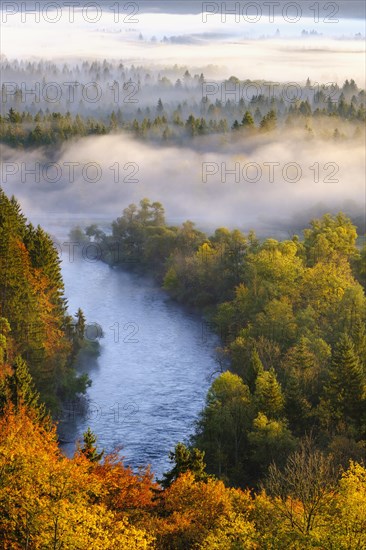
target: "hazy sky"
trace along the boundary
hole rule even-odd
[[[257,12],[247,8],[246,16],[225,13],[225,3],[211,3],[207,10],[219,13],[193,14],[161,13],[145,13],[139,3],[132,2],[124,12],[108,11],[103,3],[96,3],[99,9],[69,9],[61,2],[53,4],[59,7],[57,11],[51,9],[52,3],[44,3],[49,9],[37,11],[37,16],[20,8],[21,3],[2,2],[1,54],[9,58],[43,58],[60,60],[81,58],[120,59],[126,64],[147,62],[162,66],[178,63],[196,67],[212,64],[223,66],[223,72],[217,77],[227,77],[235,73],[238,77],[280,80],[311,78],[322,82],[339,81],[352,77],[362,84],[365,79],[365,44],[363,40],[353,40],[357,34],[365,35],[365,21],[357,18],[342,19],[328,7],[320,3],[318,15],[308,7],[314,5],[309,2],[292,3],[296,6],[282,13],[282,7],[273,9],[273,15],[262,3],[254,2]],[[302,30],[317,32],[319,36],[300,40]],[[165,44],[160,42],[164,36],[177,42]],[[279,29],[281,40],[270,40]],[[240,2],[239,6],[242,10],[248,3]],[[266,36],[266,40],[250,40]],[[157,42],[151,42],[152,37],[156,37]],[[144,40],[137,40],[141,33]],[[116,2],[121,7],[127,4]],[[79,2],[83,7],[86,2]]]

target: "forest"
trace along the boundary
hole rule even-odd
[[[2,377],[7,376],[13,377],[9,383],[16,383],[16,373],[19,366],[19,376],[22,378],[26,369],[34,382],[47,409],[55,413],[63,400],[85,392],[90,382],[86,376],[78,376],[74,368],[75,360],[80,350],[89,347],[89,351],[97,353],[97,342],[92,346],[84,340],[85,318],[82,311],[78,310],[74,317],[68,313],[60,267],[60,260],[51,238],[40,226],[35,227],[26,220],[15,197],[8,198],[0,188],[0,324],[1,328],[0,355]]]
[[[366,118],[365,103],[365,90],[359,88],[354,79],[346,79],[343,85],[313,82],[308,78],[302,83],[283,83],[244,79],[232,76],[224,80],[214,79],[215,67],[207,66],[207,76],[203,73],[191,74],[189,67],[177,65],[159,70],[142,66],[126,66],[122,63],[103,61],[84,62],[80,65],[58,64],[47,62],[11,62],[4,60],[0,65],[4,75],[1,94],[0,141],[12,147],[31,148],[42,146],[55,147],[70,139],[121,132],[129,133],[136,138],[166,144],[187,144],[195,137],[225,135],[233,140],[254,138],[276,130],[285,131],[300,130],[306,139],[337,140],[351,140],[361,137]]]
[[[72,458],[65,457],[59,447],[52,412],[69,393],[84,393],[89,380],[78,378],[72,365],[83,344],[84,316],[80,309],[73,318],[67,310],[57,251],[47,233],[27,222],[16,200],[1,192],[0,213],[1,248],[0,261],[1,306],[0,369],[0,536],[3,548],[168,549],[276,549],[280,548],[361,549],[366,546],[366,364],[365,295],[366,247],[351,220],[341,212],[310,221],[302,233],[282,242],[272,238],[260,239],[254,234],[219,227],[209,237],[189,220],[178,226],[167,225],[163,204],[145,199],[129,205],[113,223],[108,234],[95,225],[74,229],[69,237],[100,247],[104,261],[115,267],[153,275],[173,299],[204,314],[209,328],[218,331],[222,346],[217,350],[218,370],[189,443],[178,443],[170,456],[172,467],[156,482],[148,466],[137,471],[125,466],[118,449],[108,454],[98,447],[95,435],[88,429]]]
[[[121,2],[25,2],[1,2],[0,113],[0,550],[366,550],[366,293],[365,136],[366,108],[365,65],[365,3],[354,0],[331,2],[246,1],[216,2],[141,0]]]
[[[209,327],[219,334],[223,346],[218,351],[219,376],[212,384],[192,444],[205,452],[207,471],[237,486],[258,486],[273,460],[281,466],[304,437],[313,436],[317,447],[332,455],[338,466],[346,467],[350,459],[361,460],[365,459],[366,430],[366,358],[365,299],[366,249],[350,219],[341,212],[334,216],[327,214],[320,219],[312,220],[301,236],[295,235],[289,240],[280,241],[270,238],[259,240],[253,231],[246,235],[235,229],[219,228],[209,237],[188,221],[177,227],[165,224],[164,207],[159,203],[142,199],[139,205],[131,204],[112,225],[112,235],[105,235],[97,226],[89,226],[82,237],[92,239],[101,249],[101,257],[107,262],[153,274],[173,298],[204,313]]]

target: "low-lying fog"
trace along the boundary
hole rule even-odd
[[[74,143],[65,144],[54,160],[59,166],[44,166],[49,160],[43,151],[20,151],[2,147],[2,185],[7,193],[14,194],[20,199],[23,209],[32,221],[41,221],[59,216],[63,218],[116,218],[127,204],[145,196],[163,203],[171,222],[190,218],[202,227],[225,225],[269,231],[282,221],[289,223],[302,212],[321,204],[321,210],[343,209],[349,212],[361,212],[365,203],[365,178],[364,142],[361,138],[345,141],[306,139],[303,133],[279,132],[257,141],[242,139],[236,143],[225,137],[191,143],[184,147],[154,146],[123,135],[87,138]],[[342,85],[345,79],[355,79],[360,88],[364,88],[365,72],[364,20],[350,17],[325,21],[331,13],[322,13],[318,23],[307,10],[296,23],[277,16],[271,23],[266,16],[254,24],[227,14],[225,23],[219,13],[204,18],[201,13],[146,13],[146,7],[137,14],[115,18],[112,12],[104,10],[101,18],[92,23],[92,10],[88,12],[89,21],[76,8],[73,23],[68,22],[64,12],[52,24],[52,9],[35,24],[31,15],[23,24],[21,13],[9,14],[9,4],[19,5],[9,2],[5,22],[3,2],[2,55],[10,60],[47,59],[60,62],[100,59],[119,60],[126,65],[142,63],[153,68],[186,65],[193,74],[208,65],[215,66],[215,78],[220,79],[235,75],[240,79],[260,79],[278,82],[304,82],[308,76],[312,82],[335,82]],[[35,170],[36,174],[24,174],[25,169]],[[225,170],[237,171],[225,175]]]
[[[332,14],[328,9],[315,16],[309,5],[301,11],[301,18],[290,10],[283,17],[282,12],[274,12],[273,21],[267,12],[261,9],[259,18],[249,10],[246,17],[227,14],[223,17],[221,13],[222,3],[211,3],[220,7],[219,13],[206,14],[146,13],[139,11],[139,3],[130,2],[131,7],[123,13],[113,13],[102,6],[99,13],[91,8],[86,11],[74,9],[71,22],[67,6],[60,2],[58,12],[52,11],[52,2],[46,12],[40,11],[39,22],[35,22],[35,16],[22,11],[17,3],[5,10],[5,2],[2,8],[2,54],[10,59],[30,57],[64,60],[78,58],[121,59],[125,64],[146,62],[157,65],[188,64],[192,69],[209,64],[221,65],[221,72],[216,78],[227,78],[239,72],[239,77],[252,79],[261,78],[279,81],[298,80],[308,77],[323,82],[341,82],[350,77],[363,83],[365,78],[364,53],[364,40],[365,28],[363,19],[344,19]]]
[[[2,180],[5,191],[18,197],[25,211],[32,221],[44,223],[57,217],[63,220],[86,219],[115,219],[129,203],[145,197],[164,203],[168,220],[173,223],[189,218],[205,228],[223,225],[245,229],[254,228],[261,233],[268,233],[278,224],[291,226],[294,214],[301,214],[321,204],[324,211],[342,209],[353,215],[362,213],[365,202],[365,175],[364,144],[362,139],[346,142],[322,141],[305,139],[299,132],[292,131],[285,134],[275,133],[251,142],[231,142],[221,137],[217,142],[216,151],[212,140],[205,152],[201,142],[201,152],[190,148],[156,147],[122,135],[85,138],[75,143],[67,143],[51,164],[42,150],[21,152],[3,146],[2,153]]]

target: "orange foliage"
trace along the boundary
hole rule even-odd
[[[108,507],[113,510],[119,512],[140,509],[147,509],[153,506],[154,489],[157,490],[158,485],[152,481],[153,476],[149,468],[145,469],[141,469],[139,473],[135,474],[130,467],[125,467],[117,452],[106,455],[103,464],[97,464],[94,470],[94,474],[99,478],[103,485],[105,492],[104,500]]]
[[[0,549],[7,550],[53,548],[88,550],[112,550],[132,548],[136,550],[145,550],[153,547],[153,538],[144,531],[130,525],[126,516],[116,516],[102,501],[106,491],[102,478],[96,475],[90,467],[90,463],[82,454],[69,459],[62,455],[57,444],[55,429],[47,431],[35,421],[31,412],[24,407],[19,407],[17,413],[12,406],[8,406],[0,420]]]
[[[34,269],[32,279],[32,287],[37,295],[40,308],[40,316],[44,329],[44,335],[43,342],[47,356],[50,358],[71,351],[71,345],[69,342],[66,351],[65,346],[66,343],[63,332],[59,326],[59,320],[53,298],[54,291],[51,286],[49,278],[45,275],[41,269]]]

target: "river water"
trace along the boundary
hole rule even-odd
[[[194,429],[194,423],[204,404],[205,396],[216,370],[215,351],[218,341],[199,316],[174,303],[152,280],[131,273],[111,268],[104,263],[74,258],[66,254],[62,261],[62,271],[70,313],[75,313],[79,306],[85,312],[88,325],[87,336],[92,341],[102,326],[104,335],[100,342],[100,356],[84,358],[79,368],[79,372],[87,372],[92,380],[92,384],[87,393],[87,407],[74,403],[67,404],[60,417],[59,430],[63,451],[70,456],[75,450],[75,442],[89,426],[98,438],[98,445],[107,452],[122,447],[120,453],[133,468],[151,463],[152,470],[158,478],[170,465],[167,455],[177,442],[186,440]]]

